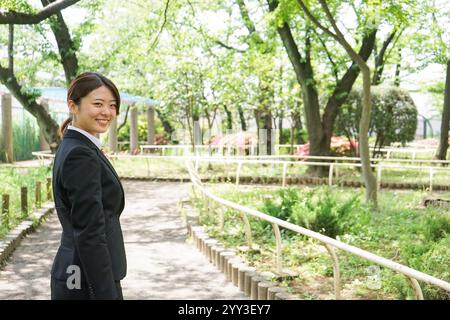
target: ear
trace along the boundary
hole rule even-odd
[[[68,105],[70,112],[70,113],[74,115],[78,113],[78,107],[74,101],[72,100],[68,100]]]

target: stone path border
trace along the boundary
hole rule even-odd
[[[53,202],[45,202],[42,207],[31,213],[29,217],[24,220],[7,234],[4,239],[0,240],[0,267],[3,266],[14,251],[20,244],[23,238],[28,234],[32,232],[43,223],[48,216],[54,211]]]
[[[246,295],[248,299],[255,300],[300,300],[299,298],[287,292],[285,288],[279,287],[275,281],[276,275],[270,272],[257,272],[255,268],[248,266],[241,258],[236,255],[236,250],[227,248],[216,239],[209,236],[204,227],[198,224],[198,216],[195,210],[189,204],[189,199],[184,199],[180,201],[180,210],[186,225],[189,236],[196,247],[207,259],[212,264],[219,270],[225,274],[227,280],[230,282]]]

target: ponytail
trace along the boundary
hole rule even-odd
[[[58,133],[61,139],[63,138],[64,134],[67,129],[67,127],[72,121],[72,116],[71,116],[65,120],[61,125],[59,129]]]

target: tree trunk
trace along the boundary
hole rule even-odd
[[[380,51],[376,52],[375,59],[375,67],[373,76],[372,81],[372,85],[378,85],[383,81],[381,81],[384,68],[386,59],[385,58],[385,54],[388,47],[394,38],[394,37],[397,32],[395,28],[388,36],[384,42]]]
[[[377,204],[377,182],[371,168],[368,135],[370,122],[371,106],[371,86],[370,71],[369,67],[360,65],[363,77],[363,105],[359,128],[359,136],[360,138],[359,143],[363,177],[366,189],[366,202],[371,203],[376,206]]]
[[[71,84],[70,83],[76,76],[78,72],[78,62],[76,54],[78,48],[76,48],[74,43],[71,38],[68,28],[60,11],[54,15],[56,16],[50,18],[50,25],[55,36],[61,58],[61,62],[63,66],[65,74],[67,86]],[[44,8],[57,0],[41,0]]]
[[[224,110],[226,114],[226,129],[228,130],[232,130],[233,128],[233,120],[231,111],[228,109],[226,105],[224,105]]]
[[[278,122],[278,127],[277,129],[279,133],[279,144],[284,144],[285,142],[283,138],[283,125],[284,113],[282,110],[279,115]]]
[[[292,64],[299,84],[301,85],[305,111],[306,127],[308,132],[310,147],[310,155],[325,156],[329,155],[332,133],[339,107],[344,103],[352,87],[358,76],[360,71],[356,62],[352,63],[337,84],[332,94],[328,100],[321,120],[320,117],[320,108],[317,91],[314,82],[314,76],[309,55],[309,50],[310,46],[308,37],[306,37],[306,55],[305,60],[300,54],[288,24],[284,23],[282,26],[277,28],[289,58]],[[364,36],[361,47],[358,54],[366,61],[372,52],[376,37],[376,29]],[[309,170],[310,174],[322,176],[328,173],[327,167],[315,167],[314,171]],[[278,5],[278,1],[274,0],[268,0],[269,10],[274,11]]]
[[[237,104],[239,105],[237,107],[240,120],[241,126],[242,131],[247,131],[247,126],[243,109],[242,109],[241,105]]]
[[[325,109],[322,119],[322,124],[328,147],[329,148],[331,143],[331,139],[333,132],[334,124],[340,108],[346,100],[356,80],[360,73],[360,69],[357,63],[353,61],[353,62],[346,72],[338,82],[332,94],[328,100]],[[358,54],[364,61],[367,61],[373,49],[376,39],[376,30],[375,30],[364,36],[361,47]]]
[[[78,67],[77,68],[76,50],[71,40],[69,32],[60,11],[64,8],[79,1],[79,0],[60,1],[58,4],[50,4],[56,0],[42,0],[42,4],[46,7],[37,14],[33,15],[10,12],[0,14],[0,18],[10,19],[9,24],[33,24],[38,23],[43,20],[54,14],[56,15],[56,22],[51,23],[58,45],[66,77],[67,84],[76,75]],[[38,125],[45,139],[49,144],[51,152],[55,152],[61,140],[58,133],[59,126],[51,117],[44,107],[36,101],[36,96],[28,93],[18,82],[13,72],[12,35],[10,41],[9,68],[5,69],[0,66],[0,80],[28,112],[35,117]]]
[[[303,126],[302,121],[300,115],[297,120],[296,131],[296,137],[295,135],[296,140],[296,144],[305,144],[306,142],[303,137]]]
[[[360,142],[359,140],[361,162],[364,182],[366,187],[366,202],[371,203],[376,207],[377,205],[377,183],[376,178],[373,174],[371,168],[368,135],[370,122],[371,104],[371,84],[370,69],[363,57],[356,52],[346,40],[345,37],[340,30],[325,0],[318,0],[325,14],[335,33],[331,32],[328,28],[324,27],[309,10],[302,0],[298,0],[299,3],[303,11],[314,24],[332,37],[344,48],[351,59],[356,63],[357,63],[363,75],[363,104],[359,129]]]
[[[394,82],[394,86],[400,87],[400,79],[401,61],[401,48],[399,48],[398,51],[398,61],[396,65],[395,74]]]
[[[329,150],[321,124],[320,113],[320,108],[317,90],[313,80],[314,76],[309,55],[308,53],[305,59],[301,56],[290,29],[286,22],[282,26],[277,28],[289,58],[292,64],[298,81],[301,86],[305,112],[306,124],[308,132],[310,147],[310,155],[321,156],[325,156],[329,155]],[[325,175],[327,171],[324,166],[313,166],[309,168],[308,173],[315,176],[321,176]],[[269,0],[269,4],[271,11],[275,11],[274,2]]]
[[[269,111],[265,113],[264,120],[264,129],[266,129],[267,135],[267,155],[271,155],[274,154],[274,147],[275,141],[273,141],[273,135],[272,137],[273,129],[273,119],[271,111]]]
[[[174,129],[170,123],[168,119],[165,115],[161,113],[161,111],[156,108],[155,109],[157,114],[159,119],[160,119],[165,132],[167,133],[169,137],[171,136],[174,131]]]
[[[444,97],[444,103],[442,116],[440,138],[439,145],[436,154],[436,159],[442,160],[446,160],[446,156],[448,148],[449,131],[450,113],[450,58],[447,62],[446,77]]]
[[[0,67],[0,80],[25,109],[36,118],[38,125],[41,128],[45,138],[49,144],[52,153],[56,152],[57,147],[61,140],[58,134],[59,125],[53,120],[43,106],[36,102],[36,97],[29,94],[18,83],[14,75],[10,75],[8,69]]]

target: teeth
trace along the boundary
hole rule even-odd
[[[101,124],[106,125],[108,122],[108,120],[95,120]]]

